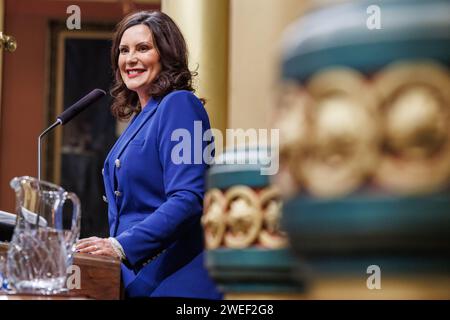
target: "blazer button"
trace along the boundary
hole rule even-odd
[[[118,197],[119,197],[123,194],[119,191],[117,189],[115,192],[114,190],[114,194]]]
[[[117,159],[116,158],[115,163],[116,168],[120,168],[121,164],[119,159]]]
[[[107,203],[108,203],[107,197],[104,195],[102,197],[104,202]]]

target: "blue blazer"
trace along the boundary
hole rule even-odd
[[[135,116],[127,128],[114,145],[104,163],[104,181],[107,200],[110,231],[110,236],[115,237],[123,247],[127,260],[122,266],[122,274],[126,297],[154,297],[161,296],[220,299],[222,296],[209,276],[204,266],[203,251],[203,233],[200,222],[204,190],[205,173],[207,166],[204,161],[194,162],[194,151],[203,150],[209,142],[202,140],[203,132],[210,128],[209,120],[203,105],[195,95],[188,91],[173,91],[162,99],[151,99],[139,114]],[[180,158],[192,160],[178,163]],[[200,139],[194,143],[194,133]],[[180,146],[186,146],[182,152]]]

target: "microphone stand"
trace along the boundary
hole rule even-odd
[[[41,154],[42,142],[42,138],[49,132],[59,125],[63,122],[58,118],[51,126],[46,129],[39,135],[38,140],[38,181],[41,181]],[[38,209],[38,211],[36,217],[35,228],[39,229],[40,214]]]
[[[58,118],[55,123],[54,123],[40,134],[38,138],[38,180],[41,181],[41,150],[42,138],[50,131],[59,125],[62,124],[62,121]]]

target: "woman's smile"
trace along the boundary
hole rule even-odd
[[[148,70],[144,69],[132,68],[134,69],[126,69],[126,72],[129,79],[135,78],[141,75]]]

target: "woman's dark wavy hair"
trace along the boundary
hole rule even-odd
[[[119,46],[124,31],[133,26],[143,24],[149,28],[153,36],[153,43],[160,56],[161,71],[152,82],[149,89],[149,95],[155,98],[161,98],[174,90],[186,90],[195,92],[192,86],[192,78],[197,75],[197,72],[191,72],[188,67],[188,53],[185,40],[180,30],[173,20],[167,15],[158,11],[140,11],[126,16],[116,27],[112,45],[111,56],[112,68],[115,78],[110,92],[114,100],[111,107],[112,113],[117,119],[122,120],[128,119],[135,113],[139,113],[141,109],[137,93],[128,89],[122,79],[118,65],[119,51]],[[201,99],[204,104],[205,100]]]

